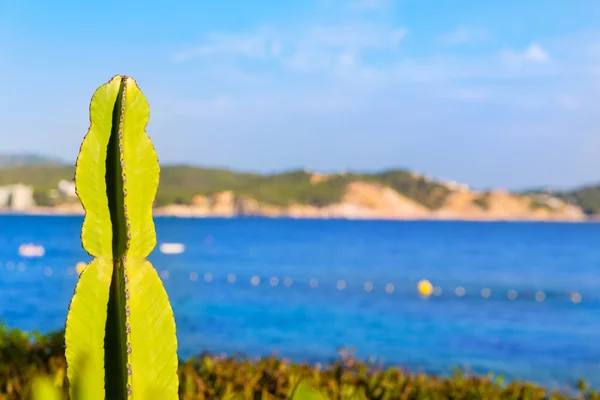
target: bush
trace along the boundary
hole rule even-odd
[[[566,399],[583,398],[591,400],[600,400],[600,394],[580,381],[573,393],[553,391],[532,383],[516,381],[505,384],[501,378],[478,376],[457,372],[451,377],[432,376],[419,373],[410,373],[398,368],[381,368],[372,363],[361,361],[344,354],[333,362],[323,365],[298,364],[274,357],[268,357],[257,360],[204,354],[181,364],[179,369],[180,385],[180,398],[185,400],[206,399],[225,399],[237,395],[244,399],[284,399],[297,382],[304,378],[323,391],[332,399],[487,399]],[[66,364],[64,357],[64,338],[62,332],[45,335],[26,333],[0,325],[0,399],[23,399],[29,382],[37,375],[50,375],[57,386],[67,393]]]

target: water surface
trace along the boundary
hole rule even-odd
[[[181,356],[186,357],[205,351],[265,355],[275,351],[298,360],[327,361],[342,345],[356,348],[359,356],[377,356],[386,362],[443,373],[453,366],[469,367],[478,372],[491,371],[546,383],[565,383],[581,377],[600,387],[600,229],[600,224],[533,223],[418,222],[262,219],[198,219],[156,218],[158,242],[181,242],[187,247],[182,255],[164,255],[155,250],[149,257],[163,277],[174,308]],[[68,303],[77,278],[73,268],[78,261],[89,261],[79,242],[81,217],[0,216],[0,317],[11,326],[45,332],[63,328]],[[47,254],[41,259],[23,259],[17,254],[20,243],[33,242],[43,245]],[[416,283],[425,277],[441,289],[441,295],[422,300],[416,293]],[[490,299],[480,295],[483,288],[491,289]],[[536,292],[544,292],[544,301],[535,301]],[[455,289],[464,288],[465,296],[457,297]],[[517,291],[515,300],[507,298],[510,290]],[[315,288],[308,284],[311,279],[319,283]]]

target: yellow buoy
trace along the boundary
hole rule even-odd
[[[83,262],[78,262],[76,265],[76,270],[79,275],[81,275],[81,274],[87,265],[87,263]]]
[[[427,297],[431,295],[433,291],[433,287],[431,283],[428,280],[424,279],[420,281],[419,280],[417,287],[418,293],[422,296]]]

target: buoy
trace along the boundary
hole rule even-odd
[[[184,252],[185,248],[184,244],[178,243],[161,243],[159,247],[160,252],[164,254],[179,254]]]
[[[82,271],[83,272],[87,265],[85,262],[78,262],[76,265],[76,270],[77,274],[81,275]]]
[[[44,256],[45,252],[45,250],[43,246],[34,244],[32,243],[27,243],[19,246],[18,252],[21,257],[40,257]]]
[[[417,287],[417,289],[420,295],[425,297],[429,297],[432,293],[433,291],[433,287],[431,283],[427,280],[423,279],[424,280],[419,281]]]

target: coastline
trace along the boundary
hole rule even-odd
[[[284,180],[285,184],[271,187],[266,196],[259,191],[252,194],[236,192],[232,190],[198,193],[199,189],[188,188],[186,196],[180,197],[170,195],[157,198],[153,210],[153,215],[157,217],[186,218],[233,218],[256,217],[263,218],[402,221],[462,221],[485,222],[591,222],[600,221],[600,210],[544,193],[514,193],[501,189],[494,189],[482,192],[461,186],[437,183],[415,175],[406,176],[405,172],[391,172],[393,178],[400,181],[390,187],[389,174],[382,177],[383,181],[379,182],[357,179],[344,183],[342,187],[331,188],[322,184],[328,180],[317,174],[302,173],[300,186],[292,191],[288,186],[300,184],[287,176]],[[84,210],[77,198],[76,188],[73,182],[61,181],[62,186],[68,185],[70,191],[51,200],[41,198],[38,203],[32,198],[27,201],[3,204],[0,215],[15,215],[65,216],[84,215]]]
[[[590,217],[581,219],[575,218],[546,218],[533,216],[529,217],[500,217],[491,215],[485,216],[470,216],[450,215],[438,216],[433,212],[428,215],[369,215],[365,214],[343,215],[326,215],[312,214],[308,215],[289,213],[272,214],[266,213],[255,213],[251,214],[237,213],[216,213],[198,212],[191,207],[178,207],[178,211],[171,211],[158,208],[154,210],[153,215],[156,218],[208,219],[210,218],[221,219],[248,218],[283,219],[314,220],[338,220],[361,221],[399,221],[446,222],[474,222],[483,223],[487,222],[494,223],[502,222],[511,223],[535,222],[542,223],[596,223],[600,222],[599,218]],[[84,216],[83,208],[69,209],[49,207],[37,207],[32,209],[22,210],[14,210],[0,209],[0,216],[42,216],[55,217]]]

